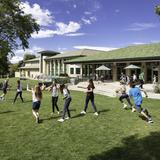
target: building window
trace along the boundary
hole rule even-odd
[[[76,74],[80,74],[80,68],[76,68]]]
[[[74,68],[70,68],[70,74],[74,74]]]

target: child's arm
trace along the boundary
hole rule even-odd
[[[33,92],[31,91],[33,91],[33,87],[32,89],[29,89],[29,85],[27,83],[27,91]]]

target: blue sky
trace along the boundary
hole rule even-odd
[[[53,50],[61,52],[77,49],[86,48],[105,50],[124,47],[130,45],[135,45],[147,43],[152,43],[160,41],[160,17],[154,13],[154,7],[158,4],[160,4],[160,0],[29,0],[23,1],[21,5],[25,13],[30,13],[37,21],[41,27],[39,34],[33,34],[31,39],[29,40],[30,44],[30,48],[24,52],[30,52],[34,54],[38,51],[43,50]],[[15,52],[16,56],[12,60],[13,62],[22,59],[24,51],[20,49]]]

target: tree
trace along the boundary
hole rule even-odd
[[[1,63],[2,57],[6,57],[4,58],[6,59],[8,55],[14,56],[14,49],[15,51],[18,47],[22,47],[24,49],[29,47],[29,43],[28,40],[33,32],[38,32],[39,30],[39,26],[36,22],[34,18],[29,14],[25,14],[20,6],[20,0],[0,0],[0,70],[2,66],[3,67]],[[7,65],[7,61],[3,61],[6,62]]]
[[[158,15],[160,15],[160,5],[157,5],[155,8],[155,13]]]
[[[36,56],[32,54],[26,53],[23,58],[23,61],[29,60],[35,58],[36,58]]]
[[[9,72],[10,76],[14,76],[16,71],[18,70],[18,64],[9,64]]]

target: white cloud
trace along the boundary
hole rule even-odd
[[[70,21],[68,25],[62,22],[57,22],[56,25],[58,27],[56,31],[55,30],[55,34],[62,35],[67,34],[65,33],[70,33],[78,31],[81,27],[81,25],[80,24],[76,22]]]
[[[114,50],[119,48],[105,47],[91,46],[75,46],[72,48],[79,49],[89,49],[98,50],[105,51],[109,51]]]
[[[93,17],[90,17],[90,20],[93,22],[97,21],[97,18],[95,16],[91,16]]]
[[[17,50],[13,53],[15,53],[15,56],[10,59],[11,63],[17,63],[21,60],[23,60],[23,57],[25,53],[34,54],[35,56],[37,52],[44,50],[43,48],[35,46],[32,47],[32,48],[24,50],[22,49]]]
[[[28,14],[32,14],[33,18],[35,18],[38,24],[42,26],[48,26],[54,22],[54,20],[53,22],[54,17],[48,9],[43,9],[38,5],[40,4],[34,3],[32,6],[28,3],[30,2],[25,1],[27,2],[21,2],[21,6],[23,9],[24,13]]]
[[[66,13],[69,14],[70,14],[70,11],[67,10]]]
[[[156,28],[158,25],[154,23],[134,23],[130,25],[126,30],[133,31],[140,31],[149,29],[154,28]]]
[[[73,8],[75,8],[76,10],[77,6],[76,3],[75,5],[74,3]]]
[[[81,19],[82,23],[85,24],[91,24],[95,22],[96,20],[97,22],[97,18],[94,16],[92,16],[87,19],[83,17]]]
[[[74,37],[75,36],[84,36],[86,34],[84,33],[69,33],[71,34],[66,34],[66,36]]]
[[[120,11],[121,10],[117,9],[116,8],[115,13],[119,13]]]
[[[62,22],[58,22],[56,23],[57,29],[55,30],[43,30],[45,29],[40,30],[38,34],[36,33],[32,34],[32,37],[35,38],[42,38],[53,37],[55,35],[66,35],[70,33],[74,33],[78,31],[81,27],[81,25],[80,24],[76,22],[70,21],[69,24],[66,24]]]
[[[82,22],[85,24],[91,24],[91,20],[89,19],[81,18]]]
[[[62,53],[68,49],[66,48],[58,47],[58,51]]]
[[[93,12],[85,11],[84,14],[87,15],[91,15],[92,13]]]
[[[131,44],[136,45],[140,45],[145,44],[147,43],[141,42],[134,42]]]
[[[43,30],[43,29],[39,31],[37,35],[37,33],[33,33],[32,36],[32,38],[36,38],[34,39],[41,38],[47,38],[55,36],[54,35],[54,31],[52,30]]]
[[[17,63],[22,60],[23,60],[23,57],[19,56],[16,56],[12,57],[13,58],[9,61],[13,64]]]

